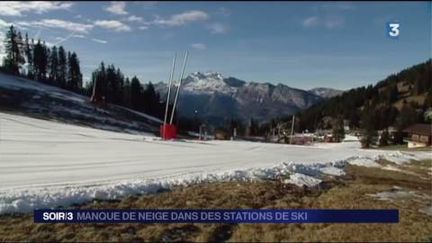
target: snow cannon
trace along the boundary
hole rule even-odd
[[[176,138],[177,134],[177,129],[175,125],[170,124],[160,125],[160,130],[161,138],[165,140],[168,140]]]

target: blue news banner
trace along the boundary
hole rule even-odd
[[[60,210],[43,209],[34,211],[34,222],[37,223],[399,223],[399,211],[395,209],[387,210],[348,210],[326,209],[240,209],[235,210],[209,209],[183,209],[179,210],[175,209],[112,210],[114,209],[100,210]]]

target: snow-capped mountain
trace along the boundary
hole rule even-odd
[[[229,95],[235,94],[236,90],[236,87],[231,86],[225,82],[222,74],[209,72],[204,74],[199,72],[195,72],[186,77],[183,81],[183,91],[192,93],[201,94],[212,94],[213,92],[217,92]]]
[[[289,115],[306,108],[323,100],[321,97],[305,90],[297,89],[281,84],[274,85],[269,83],[248,82],[232,77],[225,77],[219,73],[213,72],[194,72],[187,76],[183,81],[179,105],[179,111],[182,116],[193,117],[197,116],[208,120],[217,121],[222,121],[233,118],[245,120],[252,118],[262,121],[277,117]],[[155,85],[157,91],[166,97],[167,84],[161,82]]]
[[[339,95],[343,93],[343,91],[330,88],[319,87],[317,88],[311,89],[308,91],[323,98],[328,99],[326,98],[331,98],[335,96]]]

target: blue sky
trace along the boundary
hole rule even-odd
[[[83,75],[87,80],[100,62],[113,63],[128,76],[137,75],[142,82],[152,81],[156,82],[168,79],[173,52],[183,53],[186,49],[190,51],[190,61],[186,72],[204,71],[216,71],[227,77],[232,76],[249,81],[280,83],[299,88],[328,87],[346,89],[377,82],[390,74],[423,61],[431,57],[431,2],[218,2],[0,2],[0,29],[3,33],[11,22],[32,37],[39,37],[51,44],[63,45],[66,49],[77,52],[80,59]],[[398,21],[400,25],[400,35],[398,39],[392,39],[386,36],[386,23],[390,21]],[[0,39],[5,35],[1,32]]]

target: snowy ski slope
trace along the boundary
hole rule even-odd
[[[0,213],[29,211],[35,208],[65,206],[95,199],[112,199],[131,194],[152,192],[175,185],[221,180],[248,180],[258,178],[273,178],[279,173],[294,174],[287,182],[302,185],[313,185],[319,182],[320,174],[342,175],[341,166],[346,162],[369,165],[381,156],[397,162],[402,162],[411,159],[428,158],[432,157],[432,153],[428,152],[407,153],[373,150],[360,150],[358,142],[349,142],[337,144],[321,144],[307,147],[291,145],[271,144],[237,141],[162,141],[151,135],[144,136],[113,132],[37,119],[4,113],[0,113]]]
[[[157,132],[162,121],[160,119],[117,105],[109,104],[105,107],[99,107],[91,104],[88,97],[63,89],[21,77],[5,74],[0,72],[0,110],[7,110],[33,117],[44,118],[61,121],[65,123],[82,125],[110,131],[116,131],[137,134],[143,131],[150,132]]]

